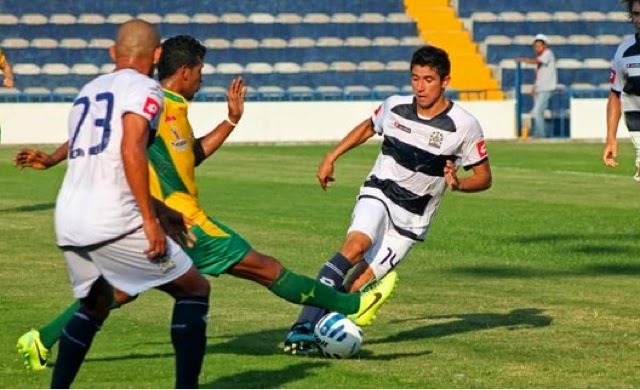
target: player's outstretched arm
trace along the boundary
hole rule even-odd
[[[617,157],[617,130],[620,118],[621,118],[621,106],[620,93],[612,91],[609,94],[606,113],[607,125],[607,136],[602,158],[605,166],[614,167],[614,168],[618,166]]]
[[[206,135],[196,140],[194,147],[194,151],[196,156],[196,165],[198,165],[216,151],[225,141],[238,124],[244,112],[244,103],[247,88],[242,77],[239,77],[232,80],[227,91],[228,113],[228,117]]]
[[[331,184],[335,180],[333,176],[334,166],[335,162],[341,155],[365,142],[374,135],[373,124],[370,118],[367,118],[347,134],[330,152],[325,155],[318,168],[317,174],[317,178],[322,188],[326,190]]]
[[[492,183],[492,176],[490,166],[488,161],[473,167],[472,170],[473,174],[471,176],[461,179],[457,177],[457,168],[452,160],[447,160],[444,170],[444,177],[448,187],[451,191],[473,192],[477,192],[485,190],[491,187]]]
[[[54,166],[65,160],[67,158],[68,148],[68,141],[59,147],[50,155],[42,151],[35,149],[24,149],[19,151],[14,158],[14,165],[20,170],[27,168],[31,168],[39,170],[44,170]]]

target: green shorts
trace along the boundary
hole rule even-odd
[[[196,237],[196,241],[192,248],[185,248],[185,251],[192,260],[195,267],[204,275],[217,276],[226,272],[232,267],[243,259],[251,249],[250,245],[245,239],[228,227],[211,217],[208,217],[208,221],[194,226],[190,230]]]

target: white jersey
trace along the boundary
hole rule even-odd
[[[629,131],[640,131],[640,41],[639,37],[635,35],[625,37],[617,49],[612,62],[610,77],[611,89],[616,92],[621,93],[622,110],[625,114],[626,123]]]
[[[158,82],[131,69],[125,69],[96,78],[85,85],[74,102],[68,121],[69,140],[68,167],[56,201],[55,227],[58,246],[85,246],[104,242],[134,231],[142,225],[141,215],[125,176],[121,153],[121,142],[123,135],[122,119],[124,114],[133,113],[142,116],[150,122],[150,129],[155,129],[162,105],[162,90]]]
[[[394,227],[400,234],[415,240],[424,240],[430,222],[439,204],[446,187],[444,176],[444,168],[447,160],[451,160],[467,169],[485,162],[488,158],[481,127],[476,118],[458,105],[451,102],[446,110],[434,118],[428,119],[421,118],[417,115],[416,104],[412,95],[400,96],[395,95],[385,100],[372,116],[374,130],[384,137],[381,150],[373,167],[359,193],[359,198],[368,197],[379,199],[385,204]]]

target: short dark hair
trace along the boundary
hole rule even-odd
[[[442,80],[443,79],[450,75],[451,67],[450,61],[447,52],[442,49],[430,45],[426,45],[417,49],[412,56],[410,66],[411,70],[415,65],[422,66],[427,66],[435,70]]]
[[[631,20],[632,14],[632,12],[633,4],[637,2],[638,3],[640,3],[640,0],[621,0],[621,3],[627,8],[628,16]]]
[[[198,40],[191,36],[187,35],[179,35],[168,39],[162,43],[162,52],[157,67],[159,80],[163,80],[171,76],[182,66],[193,67],[203,62],[206,53],[206,49]]]

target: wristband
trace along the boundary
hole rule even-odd
[[[235,122],[231,121],[229,117],[227,117],[226,121],[234,127],[235,127],[239,124],[237,123],[233,123]]]

